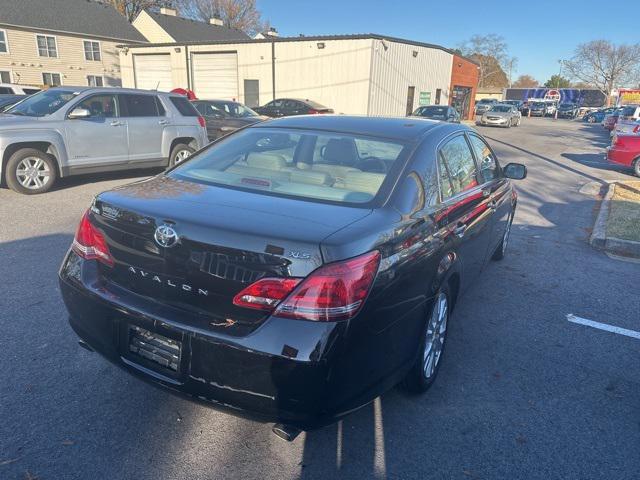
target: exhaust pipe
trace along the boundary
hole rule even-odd
[[[91,352],[95,352],[94,351],[85,341],[81,340],[79,340],[78,343],[81,347]]]
[[[280,424],[275,424],[272,428],[272,432],[277,436],[282,439],[288,442],[292,442],[301,432],[301,430],[295,427],[290,425]]]

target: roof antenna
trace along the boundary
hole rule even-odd
[[[160,81],[158,81],[156,86],[155,91],[158,91]]]

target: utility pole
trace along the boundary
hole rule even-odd
[[[509,88],[512,88],[512,71],[514,62],[514,58],[511,58],[509,62]]]

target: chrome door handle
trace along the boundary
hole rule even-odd
[[[168,125],[169,123],[169,121],[167,120],[160,120],[158,123],[161,125]]]
[[[109,125],[114,126],[120,126],[123,124],[119,121],[113,121],[109,123],[111,124]]]
[[[454,235],[458,237],[459,238],[463,238],[466,230],[467,226],[466,224],[459,224],[454,230]]]

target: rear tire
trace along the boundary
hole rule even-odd
[[[637,177],[640,177],[640,157],[639,157],[634,161],[633,165],[633,169],[634,173]]]
[[[499,244],[492,257],[493,261],[499,261],[503,259],[506,255],[506,251],[508,244],[513,218],[513,213],[512,213],[507,223],[507,227],[503,236],[501,243]]]
[[[180,163],[181,163],[192,155],[195,151],[193,148],[185,144],[180,143],[175,145],[171,152],[169,159],[169,166],[171,167]]]
[[[426,316],[425,326],[420,341],[418,358],[405,378],[400,385],[404,390],[414,393],[424,393],[431,387],[435,380],[441,364],[446,344],[446,337],[452,303],[449,287],[445,284],[439,289],[434,298],[434,303],[430,311]]]
[[[16,151],[8,160],[6,170],[6,181],[9,188],[18,193],[29,195],[40,194],[48,191],[52,188],[56,181],[58,176],[57,165],[54,157],[49,154],[33,148],[26,148]]]

